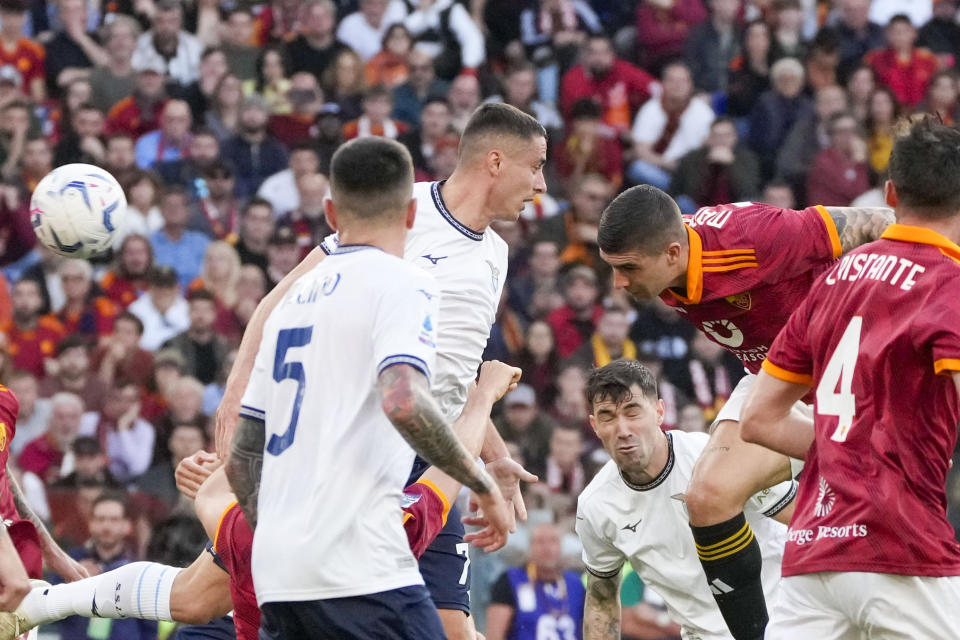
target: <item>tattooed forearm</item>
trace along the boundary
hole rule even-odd
[[[584,640],[607,640],[620,638],[621,614],[619,591],[621,578],[619,573],[611,578],[601,578],[592,574],[588,574],[584,612],[583,633]]]
[[[52,545],[56,546],[53,540],[40,517],[34,512],[24,495],[13,471],[8,464],[6,470],[6,474],[9,481],[10,488],[16,510],[22,518],[30,521],[36,528],[40,537],[42,549],[46,549]]]
[[[265,427],[264,422],[245,417],[241,417],[232,441],[230,456],[226,464],[226,473],[228,481],[251,528],[255,528],[257,520],[257,503],[260,485],[265,437]]]
[[[480,469],[454,434],[431,395],[426,377],[419,371],[407,365],[401,364],[389,367],[380,374],[378,383],[384,412],[398,431],[416,452],[431,464],[477,493],[489,493],[492,489],[492,482],[488,475]]]
[[[879,239],[886,228],[894,222],[893,210],[888,208],[874,207],[827,207],[828,212],[833,220],[840,238],[843,254],[862,245]]]

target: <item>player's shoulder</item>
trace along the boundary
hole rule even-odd
[[[589,512],[595,514],[599,513],[599,503],[611,496],[611,488],[619,482],[619,470],[614,461],[611,460],[604,464],[582,491],[578,497],[578,513],[585,515]]]

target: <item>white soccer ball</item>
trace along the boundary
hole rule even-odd
[[[56,167],[39,182],[32,195],[30,206],[30,219],[38,240],[54,252],[70,258],[84,259],[104,252],[112,245],[114,235],[123,226],[127,204],[122,188],[110,173],[94,165],[75,163]]]

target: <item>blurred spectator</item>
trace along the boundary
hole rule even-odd
[[[197,128],[188,136],[185,153],[178,159],[159,162],[152,167],[154,173],[160,177],[164,183],[186,188],[192,198],[202,197],[207,187],[202,173],[220,159],[218,138],[213,131],[207,128]]]
[[[112,333],[103,339],[93,354],[91,365],[93,370],[97,371],[100,378],[107,386],[111,385],[117,380],[130,380],[142,387],[147,384],[153,365],[153,354],[138,346],[144,331],[144,326],[140,318],[125,310],[116,317]]]
[[[727,74],[731,61],[739,54],[740,36],[737,21],[741,6],[740,0],[708,0],[707,4],[710,10],[710,17],[691,29],[684,45],[684,59],[692,75],[693,83],[697,90],[709,93],[725,92],[727,88]]]
[[[450,81],[463,71],[476,70],[485,60],[486,55],[483,34],[471,17],[465,6],[453,0],[419,0],[410,4],[414,7],[404,20],[405,25],[415,39],[416,47],[424,51],[433,58],[437,76]]]
[[[50,489],[63,489],[76,490],[82,487],[94,485],[113,488],[120,488],[120,484],[110,472],[107,466],[108,460],[100,440],[91,436],[78,436],[74,441],[71,448],[74,459],[74,470],[53,483]]]
[[[563,127],[563,122],[552,103],[538,99],[536,70],[530,63],[515,65],[509,69],[503,83],[503,95],[490,96],[487,101],[501,101],[517,108],[534,117],[549,131],[560,131]]]
[[[152,351],[168,340],[189,327],[189,313],[187,301],[181,296],[176,270],[168,266],[159,266],[152,273],[148,290],[136,301],[130,305],[129,311],[141,320],[144,328],[139,347]]]
[[[20,162],[20,180],[27,190],[32,192],[41,179],[53,169],[53,150],[48,140],[42,137],[28,137],[24,143],[24,152]]]
[[[86,411],[98,411],[103,408],[107,392],[107,387],[91,368],[90,355],[90,342],[87,337],[77,334],[70,334],[57,344],[57,358],[48,363],[48,376],[40,383],[40,397],[49,398],[60,392],[65,391],[76,394],[83,400]]]
[[[165,504],[170,510],[187,500],[176,488],[174,473],[177,466],[184,459],[203,449],[206,444],[206,436],[202,427],[192,422],[179,422],[174,425],[167,444],[167,455],[161,460],[152,465],[137,481],[136,485],[139,490]]]
[[[29,203],[25,198],[21,198],[20,189],[13,185],[0,183],[0,266],[5,266],[18,260],[29,253],[37,242],[36,236],[30,221],[29,208]]]
[[[575,182],[591,172],[602,175],[618,189],[623,180],[623,152],[616,131],[602,121],[602,112],[598,103],[591,98],[584,98],[574,105],[570,115],[571,121],[569,133],[561,148],[556,151],[557,171],[561,178]]]
[[[241,266],[237,287],[237,302],[234,308],[234,315],[241,329],[245,328],[262,297],[266,294],[266,275],[260,267],[251,264]]]
[[[840,206],[848,206],[852,200],[869,189],[869,166],[867,162],[867,145],[854,117],[849,112],[840,112],[830,117],[827,126],[830,138],[830,145],[817,155],[808,175],[807,190],[807,198],[809,202]]]
[[[38,104],[43,102],[46,97],[45,72],[45,51],[43,46],[35,41],[24,36],[24,28],[27,16],[28,4],[23,0],[4,0],[0,5],[0,64],[15,69],[20,76],[20,90]]]
[[[180,187],[170,186],[160,195],[159,206],[164,222],[163,227],[149,236],[153,248],[155,264],[159,266],[167,266],[175,269],[182,289],[186,287],[199,274],[202,263],[202,257],[210,238],[202,233],[188,229],[189,205],[189,197],[186,191]]]
[[[681,158],[671,184],[670,192],[677,194],[677,201],[684,213],[693,213],[697,208],[721,203],[751,201],[760,193],[760,167],[756,156],[749,150],[739,144],[737,129],[733,121],[726,117],[720,117],[711,124],[710,132],[704,145]]]
[[[41,243],[37,243],[35,250],[35,255],[39,255],[39,261],[33,262],[32,266],[21,272],[20,279],[31,279],[37,282],[42,300],[41,313],[45,314],[51,311],[55,312],[62,308],[65,299],[58,271],[60,263],[66,258],[54,252]],[[5,195],[8,199],[14,190],[8,188]]]
[[[644,0],[638,4],[636,15],[637,43],[640,58],[645,68],[657,72],[666,61],[679,57],[684,52],[684,44],[692,28],[704,21],[708,16],[702,0]]]
[[[94,293],[92,280],[93,270],[88,262],[80,260],[66,260],[58,267],[66,300],[63,307],[57,316],[68,334],[79,333],[94,339],[105,336],[112,332],[114,319],[118,311],[115,304],[104,296]]]
[[[123,227],[114,246],[119,249],[127,236],[134,234],[148,236],[161,228],[164,224],[163,218],[157,205],[160,187],[156,175],[152,172],[137,169],[130,174],[122,185],[127,199],[127,209]]]
[[[358,119],[345,123],[343,134],[346,140],[371,136],[380,136],[392,139],[396,139],[408,131],[408,124],[389,118],[393,108],[391,91],[381,86],[376,86],[368,89],[363,97],[362,104],[363,114]]]
[[[421,172],[428,172],[430,169],[428,164],[435,152],[436,146],[441,139],[452,132],[452,114],[449,104],[443,96],[435,96],[430,98],[425,102],[421,113],[420,126],[400,135],[398,140],[406,146],[411,154],[415,169]]]
[[[78,434],[84,409],[82,400],[73,393],[61,392],[51,398],[51,417],[45,433],[28,442],[21,452],[17,462],[20,469],[35,475],[48,485],[60,477],[62,466],[75,438]]]
[[[878,24],[887,24],[896,14],[905,14],[914,25],[921,25],[929,21],[932,17],[932,6],[935,0],[921,0],[914,2],[904,2],[900,0],[872,0],[869,12],[870,20]]]
[[[447,97],[450,104],[453,128],[461,135],[468,121],[481,102],[480,86],[477,77],[469,74],[462,74],[453,79]]]
[[[877,87],[875,75],[871,67],[863,65],[856,68],[850,75],[846,84],[850,110],[860,123],[865,123],[868,116],[870,99]]]
[[[205,255],[201,275],[190,284],[190,290],[205,289],[213,293],[216,305],[216,318],[214,322],[214,330],[221,336],[229,340],[235,337],[239,330],[232,311],[237,301],[238,294],[237,290],[241,268],[240,259],[235,249],[225,241],[215,241],[208,245]]]
[[[196,123],[203,122],[207,110],[211,107],[214,100],[214,95],[222,80],[228,73],[228,68],[226,56],[223,50],[217,47],[208,47],[202,51],[199,63],[197,79],[177,91],[175,95],[189,105],[192,121]],[[237,84],[239,90],[239,80]]]
[[[39,397],[39,384],[37,379],[32,373],[25,371],[14,371],[10,376],[4,376],[4,381],[14,393],[19,402],[19,408],[17,416],[15,436],[10,444],[10,449],[14,457],[18,456],[27,443],[45,432],[51,415],[51,400]]]
[[[237,349],[233,349],[227,353],[223,361],[219,372],[214,380],[204,388],[202,410],[205,415],[214,415],[221,402],[225,392],[226,381],[236,357]]]
[[[174,81],[185,87],[197,79],[203,46],[195,36],[183,30],[183,11],[180,3],[175,0],[156,0],[155,5],[156,9],[151,18],[151,29],[142,34],[138,39],[131,61],[135,69],[159,63],[163,67],[163,71]]]
[[[289,147],[295,144],[301,144],[314,136],[316,116],[324,105],[324,96],[315,77],[307,72],[299,72],[291,78],[291,87],[287,94],[291,107],[290,113],[270,115],[268,129],[280,142]]]
[[[538,292],[550,292],[558,295],[558,272],[561,264],[559,249],[560,239],[550,237],[550,229],[542,232],[532,243],[528,260],[528,270],[509,279],[507,285],[509,305],[529,320],[541,318],[554,309],[539,309],[536,304]],[[555,233],[565,232],[565,229],[554,228]]]
[[[678,414],[677,428],[683,431],[690,432],[706,432],[710,422],[705,418],[705,413],[701,407],[694,403],[690,403],[680,407]]]
[[[309,173],[300,177],[297,181],[295,189],[299,199],[299,204],[297,208],[278,218],[277,227],[286,226],[293,229],[302,259],[328,235],[333,232],[327,223],[323,209],[329,186],[327,179],[321,173]]]
[[[820,30],[810,43],[808,54],[804,62],[807,80],[807,91],[814,93],[827,86],[842,84],[849,78],[850,72],[839,74],[840,52],[839,44],[832,32]]]
[[[743,117],[748,116],[762,94],[770,89],[771,36],[770,27],[760,19],[747,24],[743,32],[741,54],[732,60],[727,83],[727,114],[734,117]]]
[[[394,106],[393,117],[415,126],[420,124],[421,112],[430,98],[446,95],[447,84],[436,77],[432,60],[425,52],[414,49],[407,55],[407,64],[409,71],[409,77],[407,81],[399,86],[394,91]]]
[[[830,28],[822,30],[834,35],[839,43],[839,71],[842,79],[846,77],[860,62],[866,54],[870,51],[884,47],[885,43],[884,31],[882,27],[871,21],[869,16],[870,0],[840,0],[838,21]]]
[[[148,62],[140,66],[133,66],[136,70],[136,86],[133,93],[113,105],[107,115],[106,129],[108,134],[125,133],[135,138],[157,129],[160,123],[160,114],[167,97],[162,66],[155,62]]]
[[[116,265],[114,269],[107,271],[100,283],[100,287],[108,297],[125,309],[147,289],[150,273],[154,266],[154,257],[152,248],[149,241],[144,235],[132,234],[124,238],[117,255]]]
[[[193,289],[186,296],[189,308],[189,326],[185,331],[165,342],[161,348],[175,350],[183,356],[186,374],[195,378],[205,385],[213,381],[219,370],[228,349],[227,343],[215,330],[215,323],[217,316],[217,307],[215,295],[207,289]]]
[[[288,41],[285,48],[291,62],[291,72],[308,71],[322,81],[324,73],[340,52],[345,50],[345,45],[336,39],[334,33],[336,21],[336,8],[332,0],[306,0],[300,5],[297,35],[294,39]]]
[[[504,439],[517,445],[524,461],[537,461],[544,460],[548,457],[550,437],[557,424],[548,415],[540,411],[537,404],[537,398],[534,388],[524,383],[506,395],[503,402],[504,410],[502,416],[496,420],[497,429]]]
[[[3,176],[10,176],[14,174],[19,166],[23,151],[23,147],[30,131],[32,109],[26,99],[17,97],[2,107],[2,120],[0,120],[0,158],[2,162],[0,169]]]
[[[782,181],[773,180],[767,184],[759,201],[784,209],[796,209],[796,203],[793,191],[789,184]]]
[[[870,98],[868,105],[868,113],[865,123],[868,156],[870,167],[875,173],[880,174],[887,170],[894,140],[894,127],[901,114],[899,105],[891,89],[882,86],[876,88]],[[953,89],[954,98],[957,90]]]
[[[297,183],[304,176],[314,174],[319,170],[319,158],[313,145],[310,141],[303,140],[291,147],[289,167],[270,176],[264,181],[257,192],[257,196],[267,200],[271,205],[276,216],[280,217],[296,209],[301,205]]]
[[[271,114],[280,114],[289,113],[291,109],[287,96],[291,83],[289,77],[291,73],[291,63],[285,49],[278,46],[269,46],[261,51],[257,59],[255,79],[244,81],[242,88],[245,96],[256,95],[263,97]]]
[[[551,509],[560,517],[570,516],[575,508],[576,499],[586,484],[586,473],[580,457],[584,454],[583,429],[570,421],[561,421],[553,430],[550,438],[548,455],[535,462],[528,462],[528,468],[540,478],[540,482],[530,489],[544,499],[543,506]]]
[[[631,133],[634,145],[633,152],[636,159],[628,166],[627,175],[631,182],[650,184],[661,189],[668,189],[671,178],[670,173],[675,170],[680,157],[703,144],[709,132],[709,126],[714,118],[713,110],[702,100],[693,98],[694,88],[691,72],[683,63],[677,62],[665,65],[662,72],[663,93],[661,97],[652,99],[645,103],[636,116]],[[716,3],[736,2],[740,0],[715,0]]]
[[[684,376],[688,364],[689,346],[697,333],[696,329],[683,319],[681,315],[657,298],[640,306],[637,317],[632,326],[630,337],[637,345],[639,350],[638,359],[655,359],[659,370],[665,371],[667,376],[673,379],[678,379]]]
[[[160,162],[179,160],[187,154],[191,121],[190,108],[187,103],[181,100],[168,100],[163,108],[160,117],[160,128],[142,135],[136,142],[135,151],[137,165],[145,170]]]
[[[554,401],[557,392],[555,381],[559,372],[559,357],[556,352],[552,329],[549,324],[541,320],[536,320],[528,326],[524,345],[517,356],[516,363],[524,372],[524,379],[534,390],[542,406],[548,406]]]
[[[590,409],[585,400],[586,372],[577,364],[568,362],[562,366],[556,379],[557,393],[555,400],[549,408],[550,414],[560,423],[578,428],[587,428]]]
[[[927,88],[938,67],[938,60],[929,50],[915,47],[918,32],[905,14],[897,14],[890,21],[886,29],[887,48],[870,52],[864,58],[865,62],[874,69],[878,82],[892,89],[900,104],[906,107],[916,107],[925,97]]]
[[[946,124],[956,126],[960,121],[960,102],[958,102],[958,92],[960,92],[960,81],[956,72],[948,69],[937,72],[933,77],[928,90],[926,103],[920,108],[923,112],[935,114]]]
[[[956,0],[933,0],[932,7],[932,18],[919,29],[917,44],[930,50],[939,57],[941,69],[957,65],[960,61],[960,25],[956,23],[957,5]]]
[[[66,137],[73,133],[73,122],[74,116],[81,106],[91,103],[92,93],[92,88],[87,77],[79,76],[65,83],[62,95],[59,101],[59,109],[52,110],[47,115],[54,129],[54,135],[57,141],[61,138]]]
[[[62,89],[79,77],[86,77],[94,64],[105,65],[110,61],[106,52],[88,32],[87,8],[85,0],[59,0],[56,4],[58,22],[62,25],[45,44],[45,67],[47,86],[47,96],[55,98],[59,97]]]
[[[236,6],[229,14],[223,34],[221,47],[226,55],[230,73],[236,76],[242,81],[253,79],[256,75],[256,63],[259,52],[257,48],[252,46],[253,38],[253,17],[248,8],[241,6]]]
[[[267,250],[270,238],[273,232],[275,219],[269,202],[259,197],[253,197],[245,206],[241,215],[239,232],[234,245],[242,264],[253,264],[259,268],[267,276]]]
[[[597,279],[593,270],[585,266],[574,266],[563,277],[562,293],[566,304],[549,314],[547,320],[553,331],[559,357],[565,358],[571,355],[582,345],[590,339],[602,314],[602,307],[597,303],[598,299]]]
[[[614,191],[609,181],[599,174],[586,174],[571,187],[570,205],[564,213],[542,221],[539,225],[539,238],[549,240],[565,248],[561,254],[560,259],[565,264],[578,263],[589,267],[598,273],[606,273],[607,267],[600,258],[597,236],[601,214],[606,206],[612,199]],[[565,356],[570,354],[561,346],[561,355]],[[558,343],[564,342],[558,333]]]
[[[102,166],[115,177],[122,186],[127,183],[132,174],[138,171],[135,161],[135,141],[132,135],[122,132],[117,132],[106,135],[104,162]]]
[[[339,106],[335,103],[326,103],[321,109],[317,117],[317,131],[315,137],[312,141],[320,159],[319,166],[319,172],[329,176],[330,162],[334,153],[343,142],[343,134],[342,130],[343,120]]]
[[[271,289],[277,285],[301,260],[301,252],[296,232],[289,226],[277,226],[271,237],[268,246],[267,286]]]
[[[231,165],[220,159],[216,159],[204,166],[199,177],[201,188],[197,198],[191,203],[191,211],[188,221],[188,228],[199,232],[212,239],[227,239],[237,232],[243,201],[235,195],[235,175]]]
[[[144,390],[141,414],[144,418],[155,422],[155,429],[157,424],[162,424],[166,429],[164,433],[166,438],[170,428],[169,417],[175,397],[176,388],[183,376],[185,365],[183,358],[178,352],[169,350],[161,350],[155,353],[153,361],[153,367],[148,381]]]
[[[12,286],[11,297],[12,319],[0,327],[7,340],[7,351],[11,357],[15,368],[28,371],[41,380],[45,375],[44,361],[54,356],[56,346],[65,335],[65,330],[61,323],[52,315],[42,315],[43,300],[38,282],[31,279],[22,279]]]
[[[494,584],[491,591],[491,603],[487,610],[486,639],[491,640],[537,640],[547,633],[570,640],[581,639],[582,633],[585,590],[578,572],[563,569],[561,539],[556,526],[552,524],[542,524],[533,529],[530,542],[529,562],[526,566],[508,569]]]
[[[808,47],[802,36],[803,18],[803,8],[799,0],[776,0],[772,3],[773,13],[772,25],[773,29],[770,62],[786,57],[802,59],[807,55]]]
[[[59,141],[54,150],[54,164],[58,166],[71,163],[80,162],[88,164],[101,164],[105,156],[104,134],[105,128],[104,115],[93,104],[83,103],[71,115],[71,129],[69,134],[65,136]]]
[[[389,26],[382,37],[380,50],[365,65],[366,82],[367,86],[382,85],[392,90],[407,81],[409,76],[408,57],[412,49],[413,37],[401,21]]]
[[[657,80],[641,69],[616,57],[611,41],[606,36],[598,35],[588,38],[581,63],[565,74],[562,81],[560,96],[562,115],[568,121],[571,116],[574,103],[583,98],[593,98],[602,106],[604,122],[620,132],[629,130],[634,115],[643,103],[658,91]]]
[[[381,44],[388,29],[396,23],[402,22],[407,12],[406,8],[401,0],[359,0],[359,10],[347,15],[340,20],[336,33],[337,39],[357,52],[365,63],[370,60],[381,50]]]
[[[131,63],[131,58],[140,34],[140,27],[136,20],[128,15],[118,14],[111,21],[106,23],[103,28],[104,47],[107,54],[106,64],[99,64],[92,69],[89,77],[92,90],[91,101],[101,112],[106,113],[117,103],[128,96],[132,95],[136,87],[136,73]]]
[[[698,332],[692,340],[690,357],[687,368],[687,376],[674,376],[678,390],[693,401],[701,411],[701,426],[704,419],[712,422],[729,397],[734,386],[744,374],[742,364],[720,345],[706,337],[703,333]],[[678,420],[684,419],[680,409]]]
[[[140,416],[141,404],[139,387],[133,381],[117,380],[109,392],[101,410],[92,409],[82,417],[80,435],[96,437],[106,452],[109,460],[109,470],[116,479],[122,482],[133,480],[147,470],[153,453],[155,436],[154,427]]]
[[[236,194],[241,197],[248,197],[254,194],[265,178],[288,166],[287,152],[284,146],[267,132],[268,112],[265,104],[261,98],[246,98],[240,108],[239,133],[222,144],[221,155],[231,160],[235,166],[237,179]]]
[[[589,370],[595,367],[602,367],[614,360],[624,359],[635,360],[637,355],[637,348],[633,341],[629,339],[630,321],[626,310],[615,307],[604,309],[603,314],[597,324],[596,332],[591,336],[590,341],[581,346],[571,357],[573,361],[579,362],[583,368]]]

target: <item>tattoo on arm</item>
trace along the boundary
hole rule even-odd
[[[226,467],[227,479],[251,528],[255,528],[257,520],[257,503],[261,479],[265,434],[265,424],[261,421],[245,417],[241,417],[232,441],[231,452]]]
[[[434,466],[477,493],[488,493],[493,488],[489,477],[479,469],[458,439],[445,419],[430,392],[426,377],[418,370],[408,365],[398,364],[388,368],[381,373],[378,380],[383,410],[394,426],[417,453]]]
[[[12,470],[8,464],[6,469],[6,473],[9,483],[15,507],[20,516],[25,519],[30,521],[36,528],[41,540],[42,548],[47,549],[51,544],[55,545],[53,540],[40,517],[36,514],[29,504]]]
[[[584,611],[583,634],[584,640],[607,640],[620,638],[621,616],[619,593],[621,578],[620,573],[608,578],[600,578],[588,572],[588,579]]]
[[[826,207],[827,211],[833,220],[840,238],[843,254],[862,245],[879,239],[886,228],[894,222],[893,209],[877,207]]]

